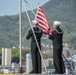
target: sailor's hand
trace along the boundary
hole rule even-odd
[[[52,34],[52,30],[49,30],[48,35],[51,35]]]
[[[52,31],[54,30],[50,30],[50,34],[52,34]]]

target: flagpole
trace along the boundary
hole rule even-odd
[[[21,15],[22,11],[22,0],[19,0],[19,42],[20,54],[20,62],[19,69],[19,73],[22,73],[22,18],[21,20],[22,14]]]

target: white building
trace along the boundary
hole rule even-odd
[[[2,48],[2,65],[5,66],[11,66],[11,49],[6,48]]]

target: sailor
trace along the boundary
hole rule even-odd
[[[61,23],[60,21],[54,21],[53,23],[53,27],[54,29],[50,35],[47,37],[53,41],[53,59],[55,71],[54,73],[57,74],[64,74],[65,72],[65,68],[62,56],[63,47],[62,43],[63,43],[62,39],[63,41],[63,32],[60,27]]]
[[[26,37],[27,41],[29,39],[31,39],[31,52],[32,58],[32,62],[33,70],[29,73],[38,73],[36,74],[41,73],[41,66],[42,68],[41,63],[41,58],[38,47],[36,43],[34,35],[32,30],[31,28],[28,32],[28,33]],[[41,43],[42,31],[43,30],[39,29],[37,25],[38,25],[38,21],[37,20],[33,20],[32,23],[33,29],[38,43],[40,50],[41,48]]]

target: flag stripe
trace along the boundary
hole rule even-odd
[[[43,17],[44,17],[44,14],[43,13],[39,11],[38,14],[39,15]]]
[[[45,23],[46,21],[46,19],[40,15],[38,16],[37,17],[37,18],[43,20]]]
[[[37,20],[44,25],[46,28],[47,26],[45,26],[45,25],[47,24],[43,21],[39,19]]]
[[[41,29],[42,28],[43,30],[43,32],[47,33],[47,30],[46,30],[41,27],[42,26],[37,26]]]
[[[47,23],[43,20],[42,20],[39,18],[36,19],[44,26],[48,28],[49,28],[47,24],[46,26]]]
[[[43,26],[40,22],[38,26],[40,26],[45,29],[47,30],[47,27]]]
[[[50,28],[47,21],[45,16],[41,7],[39,6],[37,11],[36,18],[38,22],[38,27],[42,30],[44,34],[48,34],[48,32]]]
[[[45,26],[47,27],[46,22],[45,22],[42,20],[38,18],[36,19]]]

